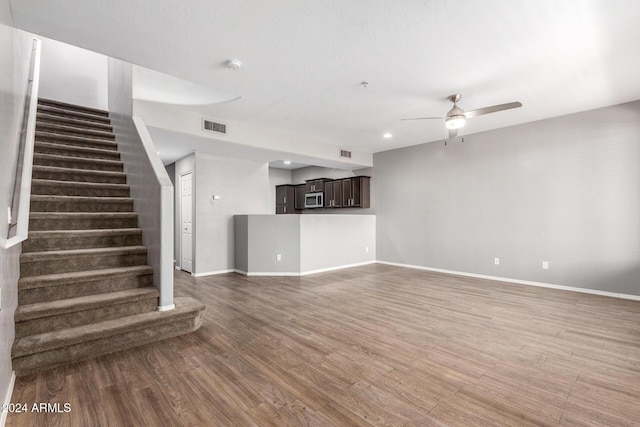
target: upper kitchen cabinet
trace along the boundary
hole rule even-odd
[[[337,208],[342,207],[342,180],[329,180],[324,182],[324,208]]]
[[[297,213],[295,205],[295,185],[280,185],[276,187],[276,214],[292,214]]]
[[[341,180],[342,188],[342,207],[366,208],[370,208],[370,177],[364,176],[358,176]]]
[[[330,180],[323,178],[318,178],[320,179],[307,180],[305,185],[306,193],[324,192],[324,185],[325,181],[330,181]]]
[[[298,184],[300,185],[295,185],[294,196],[295,200],[294,205],[295,209],[296,209],[300,210],[305,208],[305,195],[307,191],[306,190],[306,184]]]

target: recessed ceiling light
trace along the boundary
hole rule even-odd
[[[387,132],[383,134],[383,138],[392,138],[392,134],[388,132]]]
[[[287,160],[286,159],[283,163],[286,165],[290,165],[291,163],[291,161]]]

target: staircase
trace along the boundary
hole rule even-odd
[[[159,292],[153,285],[153,269],[147,265],[147,250],[142,243],[142,232],[139,228],[123,167],[107,112],[41,99],[38,108],[33,169],[29,239],[23,242],[18,289],[18,306],[15,313],[15,339],[12,350],[13,368],[19,376],[118,351],[194,331],[201,325],[204,306],[189,298],[174,298],[175,310],[157,312]]]

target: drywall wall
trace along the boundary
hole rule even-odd
[[[241,243],[236,252],[239,257],[235,261],[235,269],[245,273],[294,274],[300,274],[300,216],[296,215],[240,215],[235,217],[238,228],[236,232],[236,242]]]
[[[481,133],[451,140],[447,146],[438,142],[378,153],[373,157],[376,179],[378,260],[449,270],[636,295],[640,292],[640,101]],[[542,270],[542,261],[549,261],[549,269]],[[500,265],[494,265],[494,257],[500,258]]]
[[[103,110],[108,110],[108,57],[94,52],[54,40],[38,36],[42,41],[40,97]]]
[[[376,217],[372,215],[301,215],[300,220],[300,271],[306,273],[321,270],[373,262],[376,260]]]
[[[181,207],[180,203],[181,197],[180,188],[174,184],[175,189],[174,194],[175,201],[174,202],[175,207],[174,214],[175,221],[174,228],[174,256],[176,268],[181,268],[181,247],[182,243],[181,234]],[[195,174],[195,153],[178,160],[174,163],[174,183],[180,183],[180,176],[190,172]],[[193,236],[197,235],[197,225],[195,215],[192,219],[192,230]],[[195,255],[195,237],[193,237],[192,244],[191,253]],[[195,204],[196,198],[192,196],[192,212],[195,212]],[[194,178],[192,181],[193,195],[197,188]],[[192,259],[192,269],[195,269],[195,259]]]
[[[0,0],[0,25],[4,25],[6,26],[13,27],[14,23],[9,0]]]
[[[2,134],[0,141],[0,195],[0,233],[2,240],[7,237],[7,207],[11,205],[20,137],[28,85],[30,58],[33,38],[27,34],[11,27],[0,24],[0,127]],[[18,244],[8,249],[3,249],[4,245],[0,245],[0,402],[5,402],[5,396],[9,390],[12,376],[11,349],[15,336],[14,315],[17,304],[17,285],[19,277],[19,257],[22,245]],[[0,422],[7,415],[0,412]]]
[[[267,163],[195,153],[195,217],[196,223],[194,229],[195,243],[194,262],[194,274],[202,275],[234,270],[234,215],[249,214],[269,214],[269,175]],[[220,196],[218,200],[213,199],[213,195]]]
[[[109,77],[109,113],[118,145],[134,204],[134,209],[138,215],[138,223],[143,232],[142,240],[147,249],[147,262],[154,268],[154,285],[160,292],[159,309],[164,310],[173,308],[173,207],[174,203],[173,187],[141,118],[132,118],[132,107],[131,64],[110,57],[108,63]]]
[[[274,168],[269,168],[269,186],[270,190],[269,203],[269,213],[275,213],[275,202],[276,196],[275,187],[279,185],[291,184],[291,170],[282,169]]]

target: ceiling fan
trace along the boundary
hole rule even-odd
[[[469,111],[466,112],[457,105],[461,98],[462,94],[449,95],[448,99],[453,103],[453,107],[448,112],[445,117],[434,117],[412,118],[401,119],[404,120],[413,120],[436,119],[445,119],[445,124],[449,132],[449,138],[454,138],[457,134],[459,129],[465,125],[467,119],[470,119],[482,115],[520,107],[523,105],[519,102],[513,102],[497,105],[481,108]]]

